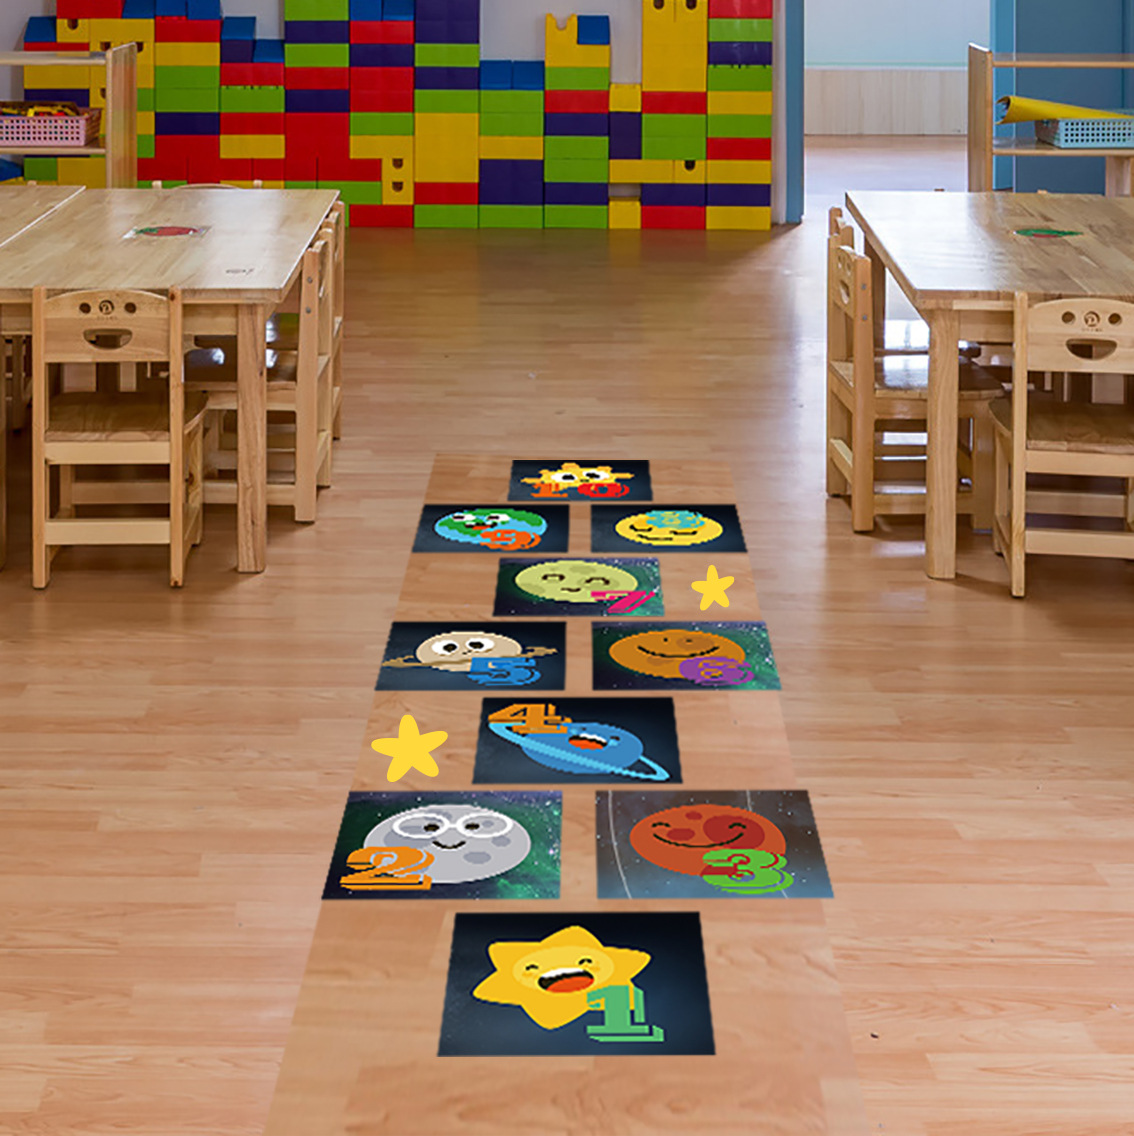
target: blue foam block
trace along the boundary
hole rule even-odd
[[[186,9],[187,18],[201,20],[219,20],[223,18],[221,0],[187,0]]]
[[[290,20],[285,22],[284,43],[301,44],[348,44],[350,24],[347,20],[330,21],[322,20]]]
[[[609,146],[609,156],[612,160],[617,159],[621,160],[638,159],[642,158],[642,145],[640,133],[636,135],[611,135]]]
[[[703,207],[706,203],[706,188],[704,184],[653,184],[643,183],[641,187],[641,205],[646,206],[686,206]]]
[[[512,60],[482,60],[480,64],[480,90],[507,90],[512,89]]]
[[[606,183],[544,183],[544,204],[563,205],[607,205],[609,200],[609,188]]]
[[[332,90],[290,89],[285,91],[285,109],[287,113],[350,113],[350,90]]]
[[[285,63],[284,44],[282,40],[274,40],[263,39],[254,41],[253,62],[260,63]]]
[[[221,37],[222,43],[228,41],[255,41],[256,17],[227,17],[222,20]]]
[[[24,87],[23,98],[28,101],[47,102],[73,102],[82,107],[88,105],[90,98],[89,88],[74,89],[40,88]]]
[[[415,67],[414,81],[416,90],[477,90],[479,86],[479,69],[471,67]]]
[[[708,65],[772,65],[772,44],[767,42],[744,42],[723,41],[708,43]]]
[[[771,206],[771,185],[713,184],[706,187],[706,200],[708,205],[721,206]]]
[[[610,16],[598,15],[579,15],[577,19],[577,45],[611,45],[611,39]]]
[[[155,131],[157,135],[220,135],[220,114],[209,112],[157,112],[155,116]]]
[[[254,42],[250,40],[222,40],[220,47],[220,63],[249,63],[253,61]]]
[[[609,133],[609,114],[566,112],[546,112],[545,117],[545,134],[552,136],[573,136],[606,137]]]
[[[188,13],[187,10],[187,0],[156,0],[154,11],[155,16],[160,17],[186,17]]]
[[[415,5],[414,0],[383,0],[383,19],[398,21],[411,21],[415,19]]]
[[[383,17],[383,0],[350,0],[349,13],[351,21],[381,21]]]
[[[534,61],[514,61],[512,70],[513,74],[512,85],[514,90],[544,90],[544,61],[536,60]]]
[[[46,16],[32,16],[27,21],[24,36],[25,44],[36,43],[56,43],[56,23],[55,18]]]
[[[155,0],[125,0],[122,13],[122,19],[147,19],[154,18],[156,13],[156,5]]]
[[[414,44],[350,44],[350,67],[412,67],[414,63]]]

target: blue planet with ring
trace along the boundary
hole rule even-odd
[[[564,773],[590,775],[615,775],[646,781],[667,781],[670,776],[666,770],[644,754],[643,743],[636,735],[622,728],[595,722],[566,722],[562,731],[521,734],[507,723],[489,722],[489,728],[498,736],[519,747],[526,756],[544,766]],[[646,765],[648,772],[635,771],[632,767],[637,764]]]

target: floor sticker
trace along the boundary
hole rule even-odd
[[[456,914],[438,1055],[710,1055],[715,1053],[699,914],[693,913],[606,913]]]
[[[808,795],[805,791],[608,791],[596,793],[597,889],[598,899],[757,898],[831,898],[832,891]]]
[[[673,700],[667,697],[631,698],[563,698],[550,701],[486,698],[483,703],[473,780],[477,783],[583,783],[640,782],[678,783],[682,781]]]
[[[325,887],[323,898],[556,899],[559,895],[562,805],[560,792],[471,792],[459,790],[450,792],[350,792]]]
[[[594,690],[657,690],[696,689],[771,690],[781,688],[765,622],[694,621],[679,623],[618,622],[592,625]]]
[[[387,769],[387,781],[396,782],[412,770],[420,772],[429,777],[436,777],[439,773],[439,767],[432,751],[442,745],[448,738],[447,731],[431,731],[423,735],[412,714],[404,714],[400,720],[398,736],[371,740],[371,748],[376,752],[392,759]]]
[[[472,507],[452,505],[426,505],[423,509],[413,548],[413,552],[468,552],[481,551],[495,553],[538,549],[548,552],[567,552],[569,537],[569,508],[565,505],[543,505],[523,509],[513,506]]]
[[[615,505],[595,504],[591,510],[591,547],[594,552],[674,551],[685,552],[746,552],[746,547],[736,508],[731,505],[651,506],[647,511],[632,505]]]
[[[428,690],[464,690],[478,687],[562,690],[565,674],[565,623],[537,622],[485,623],[394,622],[375,689]]]
[[[626,557],[615,559],[558,559],[500,558],[494,614],[498,616],[533,616],[542,615],[599,617],[612,615],[661,616],[664,612],[659,563],[656,558]]]
[[[508,494],[510,501],[555,500],[590,501],[616,498],[628,501],[651,501],[652,493],[648,461],[579,462],[575,461],[514,460]]]

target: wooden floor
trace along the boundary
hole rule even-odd
[[[822,904],[865,1104],[863,1131],[925,1136],[1125,1136],[1134,1115],[1134,763],[1134,608],[1129,564],[1035,560],[1026,601],[1013,601],[987,538],[961,531],[957,582],[927,581],[917,523],[884,520],[871,538],[852,535],[846,505],[822,496],[823,208],[862,172],[863,148],[847,151],[846,177],[825,147],[805,226],[772,234],[353,232],[349,249],[347,434],[313,528],[273,516],[267,574],[237,576],[232,511],[214,513],[180,594],[166,588],[162,552],[73,551],[61,556],[46,594],[29,588],[25,440],[15,442],[14,543],[0,585],[0,1132],[18,1136],[241,1136],[262,1132],[320,904],[321,885],[371,709],[373,682],[435,452],[558,455],[600,449],[615,456],[730,462],[761,604],[775,643],[795,782],[811,790],[837,897]],[[876,162],[930,188],[957,174],[955,150],[912,151],[903,139]],[[799,1132],[754,1115],[752,1131]],[[850,1116],[856,1093],[828,1109]]]

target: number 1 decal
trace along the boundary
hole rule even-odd
[[[607,610],[605,614],[612,615],[627,614],[642,606],[651,598],[657,594],[657,588],[650,591],[591,591],[591,597],[595,600],[616,600]]]

